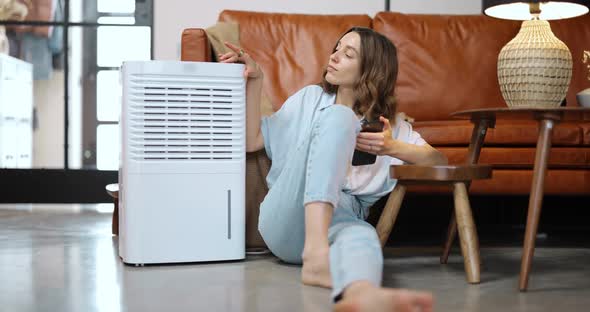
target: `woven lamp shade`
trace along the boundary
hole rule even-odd
[[[549,23],[541,18],[552,19],[568,18],[588,13],[588,1],[575,0],[553,1],[540,1],[530,0],[525,2],[500,0],[483,0],[483,7],[485,14],[495,17],[509,19],[524,20],[519,33],[501,49],[498,59],[498,79],[502,95],[508,106],[512,108],[550,108],[560,106],[566,95],[568,90],[572,72],[572,57],[568,47],[552,33]],[[553,12],[543,11],[545,9]]]

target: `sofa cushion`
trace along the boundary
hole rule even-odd
[[[413,125],[415,130],[430,144],[434,146],[465,146],[469,144],[474,125],[470,121],[464,120],[447,120],[445,121],[435,121],[415,122]],[[538,138],[538,122],[531,120],[497,120],[495,128],[489,128],[485,138],[485,145],[504,146],[536,146]],[[581,146],[584,141],[582,133],[581,123],[567,121],[562,123],[557,124],[553,130],[552,143],[555,146]]]
[[[460,110],[481,108],[506,107],[500,91],[497,78],[497,58],[502,47],[517,34],[521,22],[496,19],[480,15],[451,16],[439,15],[409,15],[391,12],[381,12],[376,15],[373,21],[373,28],[388,37],[398,48],[399,74],[396,92],[400,111],[404,111],[418,120],[447,120],[450,113]],[[589,86],[581,59],[581,51],[590,39],[590,14],[582,17],[551,23],[556,35],[571,47],[575,66],[573,71],[572,82],[567,98],[568,106],[576,106],[575,93]]]
[[[484,164],[492,164],[495,168],[527,168],[531,169],[534,163],[536,151],[535,147],[483,147],[480,154],[479,163]],[[579,169],[583,168],[590,169],[590,147],[553,147],[550,151],[548,162],[549,168],[572,168]],[[437,149],[447,156],[450,164],[461,164],[465,163],[468,149],[467,147],[440,147]]]
[[[579,125],[581,129],[583,137],[583,145],[586,146],[590,146],[590,122],[583,122],[579,124]]]
[[[344,32],[353,26],[371,27],[371,18],[366,15],[309,15],[247,12],[224,10],[219,17],[219,21],[238,23],[240,28],[240,41],[243,48],[260,64],[265,75],[264,88],[267,92],[274,109],[278,110],[287,98],[306,85],[319,83],[328,60],[336,42]]]

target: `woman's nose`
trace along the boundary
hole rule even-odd
[[[331,53],[330,59],[331,61],[336,62],[338,61],[337,53],[338,53],[337,51],[335,52],[332,54]]]

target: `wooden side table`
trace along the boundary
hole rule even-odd
[[[480,265],[479,254],[479,245],[474,223],[471,216],[471,208],[468,201],[467,191],[472,179],[483,179],[491,177],[492,172],[490,166],[477,166],[487,127],[495,127],[495,119],[482,119],[476,123],[472,133],[466,163],[460,166],[391,166],[390,173],[392,178],[398,179],[398,184],[390,195],[377,225],[377,231],[383,247],[391,231],[404,196],[406,187],[404,181],[411,182],[425,182],[431,184],[440,184],[461,182],[454,189],[455,197],[455,208],[452,213],[446,240],[440,260],[441,264],[446,264],[449,256],[452,244],[457,232],[457,215],[464,220],[466,224],[463,241],[468,243],[460,245],[464,252],[464,260],[467,278],[470,283],[480,283],[479,269]],[[458,172],[462,173],[458,179]],[[460,213],[456,214],[457,207]],[[403,183],[399,183],[400,177]]]
[[[470,155],[478,155],[471,160],[477,161],[488,127],[494,128],[496,119],[535,120],[539,121],[539,134],[537,142],[531,193],[529,199],[527,221],[524,240],[524,244],[519,285],[520,291],[526,291],[531,267],[542,204],[544,185],[553,129],[555,125],[565,118],[569,120],[580,120],[590,113],[590,108],[576,107],[561,107],[548,109],[524,108],[498,108],[467,110],[453,113],[451,116],[464,119],[470,119],[474,125],[474,130],[470,144]],[[449,233],[451,238],[456,231],[456,225],[452,217]],[[446,241],[448,246],[452,238]]]
[[[435,185],[448,185],[453,187],[454,207],[454,220],[457,224],[463,257],[467,281],[473,284],[480,283],[480,263],[479,242],[466,187],[472,180],[492,178],[492,168],[488,165],[442,165],[438,166],[418,165],[392,165],[390,169],[390,177],[397,180],[397,184],[389,196],[376,228],[382,247],[384,247],[391,232],[399,211],[408,185],[418,184]],[[446,257],[443,262],[444,252],[448,258],[448,250],[444,249],[441,263],[446,263]]]

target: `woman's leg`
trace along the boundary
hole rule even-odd
[[[361,206],[353,195],[343,194],[334,214],[333,220],[329,230],[330,246],[330,267],[333,284],[333,297],[337,303],[334,309],[338,311],[432,311],[432,298],[430,294],[405,290],[382,288],[381,286],[383,263],[382,251],[376,231],[374,227],[362,220],[364,218]]]
[[[306,250],[324,248],[327,253],[328,243],[328,227],[330,223],[333,207],[337,202],[345,178],[348,165],[352,158],[356,136],[359,130],[358,120],[350,108],[340,105],[332,105],[319,112],[310,132],[309,142],[298,149],[287,163],[281,174],[261,204],[259,223],[259,230],[270,250],[278,257],[284,261],[292,263],[301,263],[305,243]]]
[[[375,286],[380,286],[382,278],[383,260],[382,249],[375,228],[363,220],[364,219],[362,206],[353,195],[342,193],[340,197],[340,202],[335,210],[331,226],[329,230],[330,250],[330,267],[333,284],[333,297],[335,298],[343,293],[344,289],[353,282],[362,280],[370,283]]]
[[[376,287],[369,282],[363,281],[355,281],[348,286],[345,290],[342,300],[335,304],[334,311],[339,312],[389,312],[393,311],[398,312],[413,312],[418,311],[425,312],[429,312],[433,311],[433,298],[430,293],[414,291],[402,289],[396,289],[380,287]]]
[[[334,209],[331,203],[318,201],[316,202],[311,202],[305,205],[305,240],[303,254],[302,253],[303,265],[301,274],[302,282],[307,285],[318,286],[329,288],[332,287],[332,282],[329,267],[329,261],[330,253],[329,249],[328,232]]]

